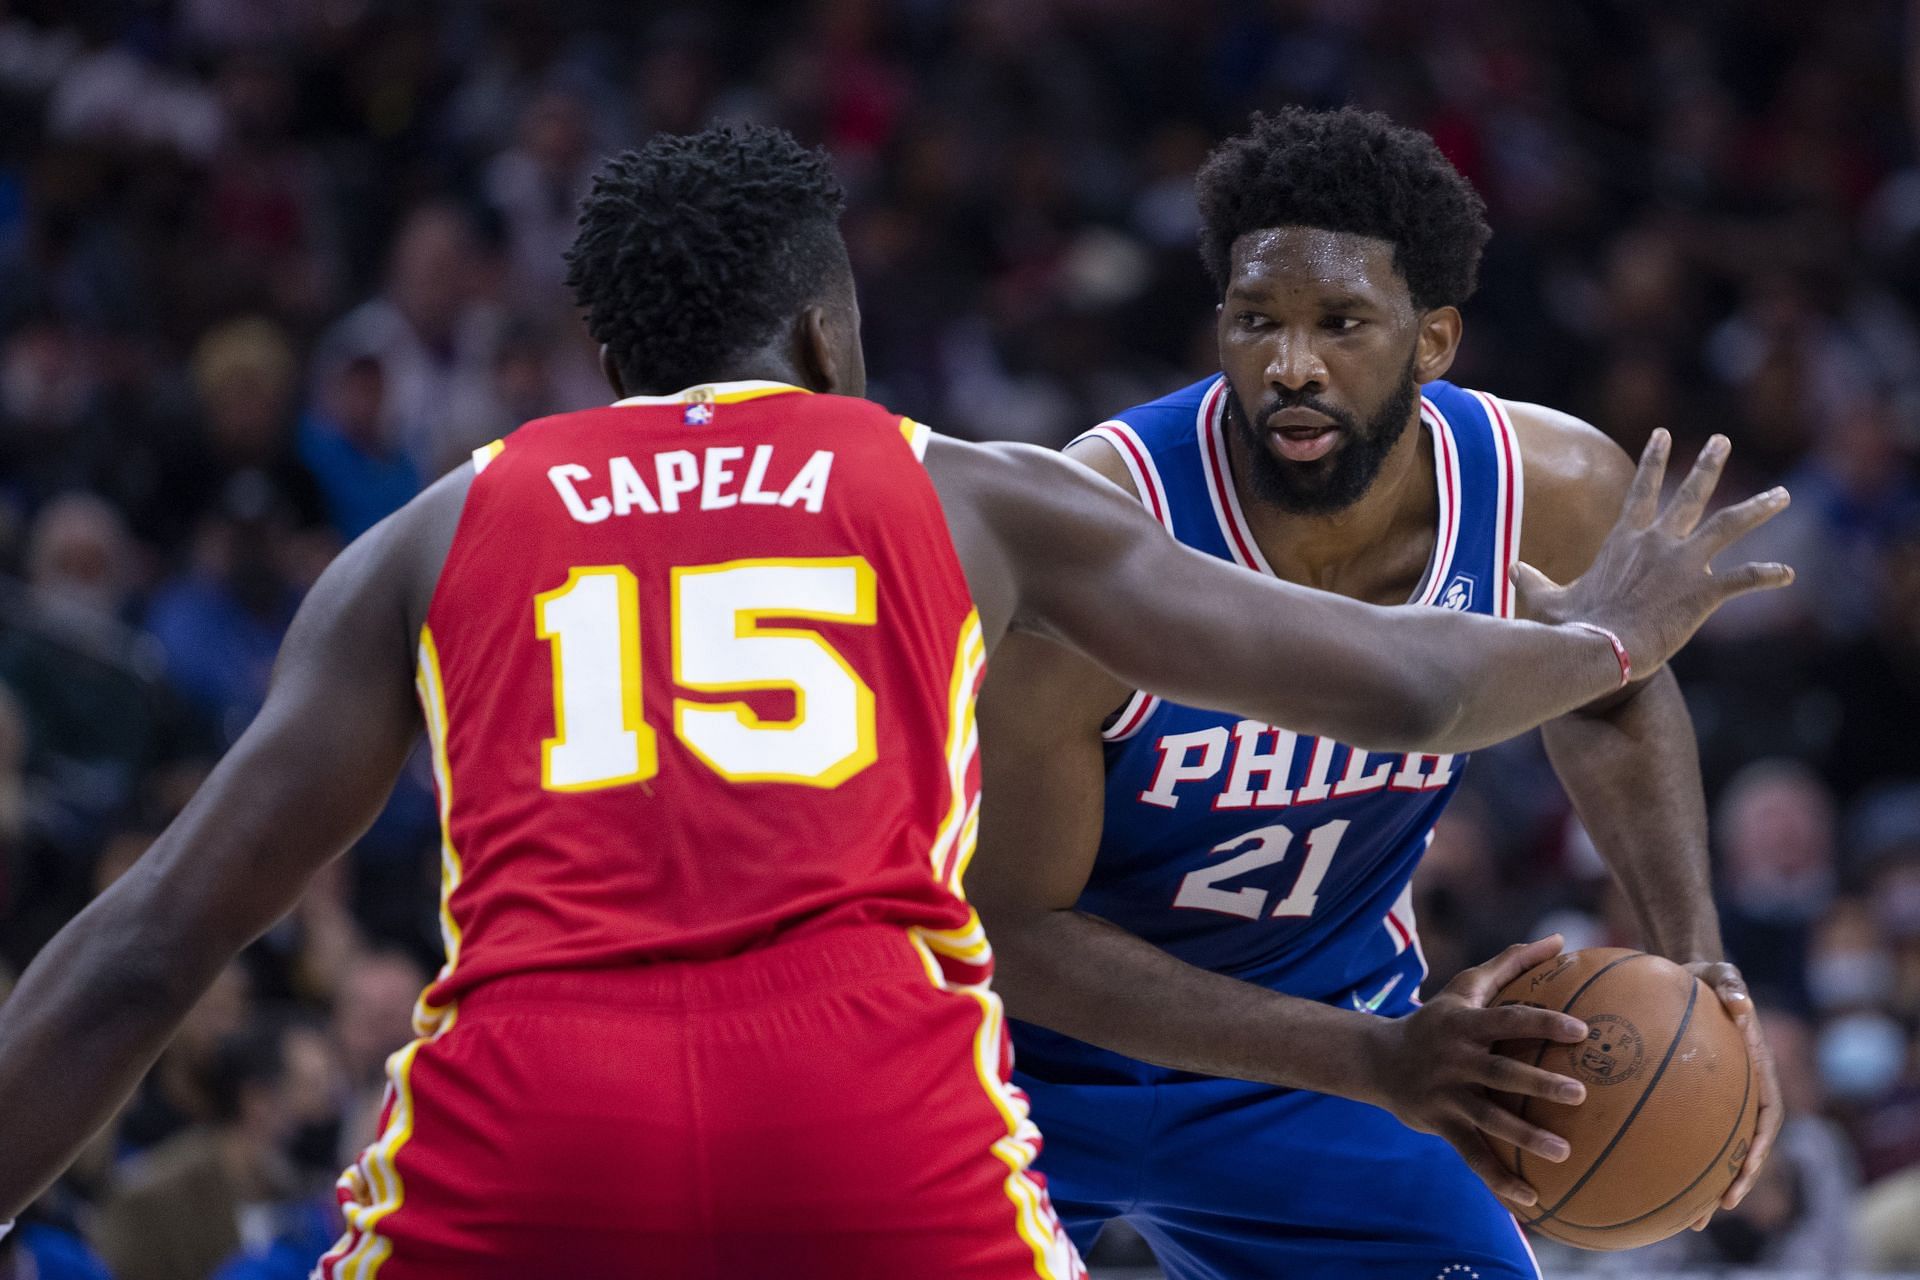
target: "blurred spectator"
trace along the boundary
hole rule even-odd
[[[331,526],[343,541],[350,541],[405,503],[421,488],[421,477],[412,460],[389,435],[391,425],[385,413],[386,373],[376,354],[363,354],[339,363],[316,391],[314,408],[302,420],[299,455],[320,486]]]
[[[68,493],[46,504],[33,525],[28,544],[28,593],[0,631],[0,676],[21,698],[32,723],[36,770],[57,788],[62,802],[78,812],[100,814],[125,803],[132,792],[137,770],[153,761],[166,731],[164,698],[159,683],[163,655],[152,638],[128,625],[135,567],[127,530],[114,508],[92,494]]]
[[[573,91],[557,87],[543,92],[529,104],[520,122],[516,145],[495,157],[486,170],[486,196],[506,219],[509,251],[517,290],[531,296],[521,300],[550,310],[565,303],[560,285],[565,273],[563,255],[573,240],[578,206],[598,159],[592,148],[589,106]]]
[[[126,1146],[136,1151],[156,1146],[194,1124],[212,1121],[217,1106],[208,1086],[218,1045],[243,1029],[249,1012],[249,987],[244,968],[238,962],[225,968],[190,1011],[120,1120],[119,1137]]]
[[[1723,930],[1728,956],[1741,966],[1751,983],[1801,993],[1810,926],[1836,891],[1834,804],[1827,787],[1809,768],[1794,761],[1770,760],[1751,764],[1726,785],[1715,816],[1721,870],[1720,887]]]
[[[250,470],[233,475],[221,497],[219,510],[204,522],[189,570],[155,592],[146,623],[165,651],[168,680],[198,712],[222,745],[230,744],[253,718],[264,698],[274,659],[301,597],[292,570],[296,563],[295,516],[262,472]]]
[[[346,967],[337,986],[329,1032],[344,1073],[347,1101],[344,1110],[344,1150],[357,1152],[375,1136],[386,1078],[386,1060],[414,1038],[413,1017],[415,1004],[427,982],[427,975],[407,957],[396,952],[378,952],[357,956]]]
[[[1717,1260],[1772,1269],[1836,1273],[1851,1267],[1857,1251],[1850,1212],[1860,1181],[1845,1134],[1822,1114],[1825,1103],[1821,1077],[1814,1064],[1811,1030],[1803,1020],[1777,1006],[1761,1007],[1762,1026],[1775,1058],[1787,1118],[1761,1182],[1737,1210],[1717,1214],[1707,1229],[1708,1241]]]
[[[238,1254],[251,1258],[270,1255],[277,1241],[291,1235],[325,1249],[324,1226],[304,1200],[299,1174],[286,1149],[300,1122],[289,1070],[290,1031],[266,1024],[221,1039],[203,1069],[201,1087],[209,1102],[208,1117],[152,1148],[133,1163],[101,1208],[91,1236],[119,1280],[199,1280]]]
[[[447,407],[485,386],[496,354],[502,317],[489,294],[487,252],[469,216],[454,205],[435,203],[420,206],[409,215],[395,238],[385,291],[345,315],[323,338],[315,366],[323,385],[339,364],[373,352],[380,361],[384,377],[384,412],[399,442],[423,477],[435,478],[487,439],[451,417]]]
[[[197,469],[197,492],[177,496],[199,512],[213,507],[238,478],[257,476],[266,483],[300,528],[310,528],[324,519],[322,500],[314,478],[292,452],[298,364],[284,333],[272,322],[257,317],[232,321],[210,332],[196,348],[193,364],[194,382],[205,418],[205,455]]]
[[[1835,785],[1850,795],[1877,783],[1910,782],[1920,777],[1920,736],[1911,731],[1920,721],[1920,534],[1911,534],[1883,550],[1877,563],[1867,568],[1873,611],[1867,630],[1820,655],[1814,678],[1829,692],[1836,715],[1826,768]]]
[[[1812,929],[1805,970],[1806,988],[1813,1008],[1826,1016],[1886,1006],[1894,998],[1897,976],[1894,958],[1869,903],[1855,897],[1836,900]]]

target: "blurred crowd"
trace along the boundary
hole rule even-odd
[[[1688,451],[1716,429],[1735,438],[1734,492],[1784,480],[1796,495],[1765,550],[1800,567],[1795,590],[1727,612],[1678,663],[1701,736],[1727,942],[1765,1009],[1791,1116],[1766,1180],[1743,1209],[1649,1257],[1580,1260],[1590,1267],[1920,1268],[1920,269],[1919,20],[1898,0],[1532,3],[1528,0],[719,0],[673,7],[588,0],[5,0],[0,3],[0,990],[56,929],[136,859],[259,707],[276,647],[303,592],[333,553],[458,460],[531,416],[604,402],[593,352],[559,282],[575,206],[601,154],[720,117],[772,121],[831,148],[847,186],[875,398],[957,434],[1051,443],[1212,369],[1212,299],[1197,260],[1191,175],[1210,145],[1263,105],[1364,103],[1429,131],[1487,198],[1495,231],[1455,379],[1582,414],[1631,449],[1664,424]],[[334,1231],[330,1181],[375,1127],[383,1058],[408,1039],[411,1001],[438,962],[431,770],[417,760],[374,829],[209,993],[122,1116],[0,1249],[0,1277],[300,1278]],[[1583,945],[1634,942],[1634,925],[1532,740],[1483,754],[1417,882],[1424,945],[1438,980],[1513,941],[1517,921]]]

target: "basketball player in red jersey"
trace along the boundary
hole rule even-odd
[[[1385,749],[1461,750],[1502,739],[1619,686],[1629,665],[1656,667],[1727,597],[1790,580],[1782,565],[1709,575],[1706,560],[1785,504],[1776,492],[1701,520],[1719,465],[1703,458],[1664,512],[1656,510],[1666,438],[1650,448],[1620,524],[1588,574],[1541,605],[1553,626],[1387,609],[1288,587],[1183,548],[1105,479],[1041,450],[951,442],[866,401],[856,306],[828,161],[777,131],[748,128],[657,140],[609,165],[586,204],[570,274],[620,402],[526,425],[349,547],[316,585],[292,628],[263,712],[148,856],[49,944],[0,1013],[0,1215],[22,1207],[114,1112],[223,963],[293,905],[314,870],[348,846],[376,815],[425,720],[443,817],[445,968],[419,1001],[418,1040],[394,1056],[382,1134],[341,1181],[347,1234],[318,1270],[328,1280],[525,1277],[1065,1277],[1080,1269],[1029,1166],[1039,1141],[1014,1090],[986,941],[959,890],[978,815],[973,700],[988,650],[1012,628],[1048,634],[1144,688]],[[1583,1029],[1558,1013],[1512,1008],[1509,1036],[1575,1039]]]

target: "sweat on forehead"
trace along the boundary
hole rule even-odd
[[[1386,240],[1317,228],[1297,226],[1259,229],[1242,234],[1233,242],[1228,290],[1245,292],[1308,287],[1340,289],[1362,293],[1379,302],[1390,302],[1408,298],[1407,282],[1400,269],[1395,246]]]

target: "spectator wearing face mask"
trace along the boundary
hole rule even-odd
[[[1812,1008],[1823,1016],[1832,1017],[1855,1012],[1887,1009],[1894,996],[1897,976],[1893,952],[1882,931],[1873,905],[1863,897],[1837,898],[1812,929],[1806,968],[1806,985]]]
[[[1858,1150],[1863,1174],[1869,1182],[1920,1161],[1920,1088],[1912,1078],[1910,1036],[1905,1026],[1882,1010],[1868,1009],[1843,1014],[1822,1024],[1815,1049],[1819,1075],[1836,1114],[1846,1126]]]

